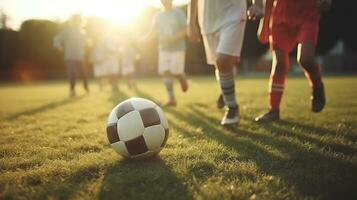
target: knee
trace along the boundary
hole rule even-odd
[[[298,63],[302,68],[306,69],[310,68],[315,65],[315,63],[314,59],[309,57],[309,58],[300,57],[302,58],[298,59]]]
[[[216,60],[216,64],[219,71],[222,72],[229,72],[233,69],[235,62],[235,57],[231,56],[223,55],[219,55]]]
[[[282,61],[278,61],[275,66],[273,72],[274,75],[279,75],[277,76],[286,75],[288,72],[288,67],[286,63],[287,62]]]

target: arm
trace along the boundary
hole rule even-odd
[[[158,33],[156,29],[152,28],[151,29],[145,36],[144,34],[144,37],[140,40],[145,41],[147,41],[155,39],[158,35]]]
[[[158,37],[159,34],[157,28],[157,17],[156,15],[152,24],[149,32],[140,39],[140,43],[152,40]]]
[[[189,7],[189,18],[187,32],[188,36],[190,40],[190,41],[195,42],[199,42],[200,40],[200,33],[198,24],[197,20],[198,16],[197,9],[197,0],[191,0]]]
[[[319,8],[321,12],[328,12],[326,11],[330,10],[332,4],[332,0],[318,0],[317,3]]]
[[[55,36],[53,40],[53,47],[59,50],[59,51],[63,51],[63,44],[64,36],[63,36],[64,34],[65,33],[61,32]]]
[[[187,28],[185,27],[182,29],[174,35],[168,38],[167,37],[167,42],[169,43],[173,43],[185,37],[187,32]]]
[[[263,0],[252,0],[252,5],[248,10],[247,15],[248,13],[248,18],[252,20],[259,19],[263,17],[264,15],[264,11]]]
[[[186,38],[185,37],[187,33],[187,19],[184,12],[180,10],[177,10],[177,15],[178,23],[180,27],[180,30],[170,37],[167,38],[167,42],[169,43],[173,43],[184,38]]]
[[[247,15],[248,13],[248,18],[252,20],[258,19],[260,18],[259,28],[257,33],[259,41],[264,44],[269,42],[269,26],[271,15],[274,0],[266,0],[265,2],[265,6],[262,0],[252,0],[252,5],[249,9]]]

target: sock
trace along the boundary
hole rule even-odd
[[[285,86],[285,82],[286,76],[288,72],[289,62],[288,58],[285,58],[285,62],[278,64],[274,60],[273,66],[271,71],[269,87],[269,104],[270,110],[279,110],[280,105]]]
[[[164,79],[164,83],[168,94],[170,100],[175,99],[173,85],[173,79],[169,77],[165,77]]]
[[[305,75],[309,81],[310,86],[313,88],[318,88],[322,86],[322,82],[320,68],[314,61],[311,65],[307,66],[302,66],[304,70]]]
[[[220,85],[221,89],[221,90],[225,104],[229,107],[236,107],[237,105],[235,94],[235,83],[234,74],[233,72],[229,73],[222,73],[217,71],[216,73],[216,77]]]

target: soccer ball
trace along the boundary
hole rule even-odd
[[[131,98],[122,102],[113,108],[108,118],[106,128],[107,137],[111,147],[122,156],[129,158],[136,158],[149,157],[159,153],[165,145],[169,135],[169,127],[168,122],[161,108],[153,102],[149,100],[141,98]]]

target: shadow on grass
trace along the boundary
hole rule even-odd
[[[288,132],[272,125],[267,124],[262,127],[269,132],[248,132],[246,127],[234,127],[228,130],[232,136],[223,135],[217,131],[208,136],[230,146],[238,151],[244,156],[240,159],[247,160],[253,160],[264,173],[270,174],[281,178],[293,187],[298,189],[301,194],[306,195],[312,195],[316,197],[321,197],[325,199],[337,199],[341,197],[354,199],[356,193],[353,185],[357,180],[357,166],[350,162],[343,159],[344,156],[351,156],[351,154],[344,154],[343,156],[337,156],[332,153],[328,154],[321,149],[310,149],[303,145],[307,141],[317,145],[319,147],[325,147],[333,149],[330,145],[298,134],[292,131],[288,134],[284,134],[285,138],[278,135],[272,135],[271,133],[284,133]],[[190,107],[192,111],[189,115],[199,123],[209,127],[206,131],[211,130],[216,126],[210,124],[218,124],[217,120],[210,118],[194,104]],[[254,145],[258,143],[280,152],[284,155],[284,159],[274,156],[266,150]],[[239,136],[243,134],[244,137],[248,138],[253,142],[248,147],[246,141],[243,146],[239,139],[231,139],[235,135]],[[309,131],[320,130],[317,128],[313,128]],[[352,148],[346,146],[349,153]],[[293,125],[299,127],[299,123]],[[184,116],[183,120],[189,116]]]
[[[113,106],[113,108],[121,102],[129,98],[129,96],[121,90],[118,87],[118,90],[114,90],[111,92],[111,96],[109,97],[109,101],[112,102]]]
[[[59,101],[49,103],[33,109],[17,113],[14,114],[5,118],[7,120],[14,120],[18,118],[18,117],[25,116],[33,115],[50,109],[54,109],[58,107],[63,106],[67,104],[75,102],[83,98],[86,95],[81,95],[83,96],[78,96],[64,99]]]
[[[256,127],[257,131],[252,132],[250,127],[244,126],[232,127],[226,130],[219,126],[219,121],[208,114],[207,107],[197,104],[192,104],[188,106],[188,112],[181,112],[174,108],[166,108],[165,111],[171,114],[179,120],[184,122],[193,127],[201,126],[203,132],[205,137],[212,139],[239,152],[239,160],[246,161],[252,161],[256,163],[262,173],[279,177],[292,187],[296,189],[300,194],[312,196],[316,198],[331,199],[338,199],[342,197],[345,199],[356,199],[355,183],[357,182],[357,166],[347,158],[355,153],[354,148],[343,144],[342,155],[338,155],[334,152],[326,152],[323,148],[328,148],[336,150],[336,147],[305,135],[293,131],[292,126],[299,128],[300,124],[286,121],[281,122],[290,129],[287,135],[288,131],[272,125],[261,125],[250,123],[249,126]],[[174,122],[170,122],[170,125],[188,137],[192,137],[194,135]],[[321,128],[301,125],[303,129],[321,137]],[[314,148],[309,147],[305,142],[309,142],[318,146]],[[326,131],[323,133],[335,135],[333,131]],[[143,95],[150,99],[150,95],[144,94]]]
[[[186,186],[162,159],[158,157],[154,157],[146,160],[131,160],[125,159],[121,160],[108,169],[103,180],[101,191],[99,195],[99,199],[191,199],[193,198]]]

